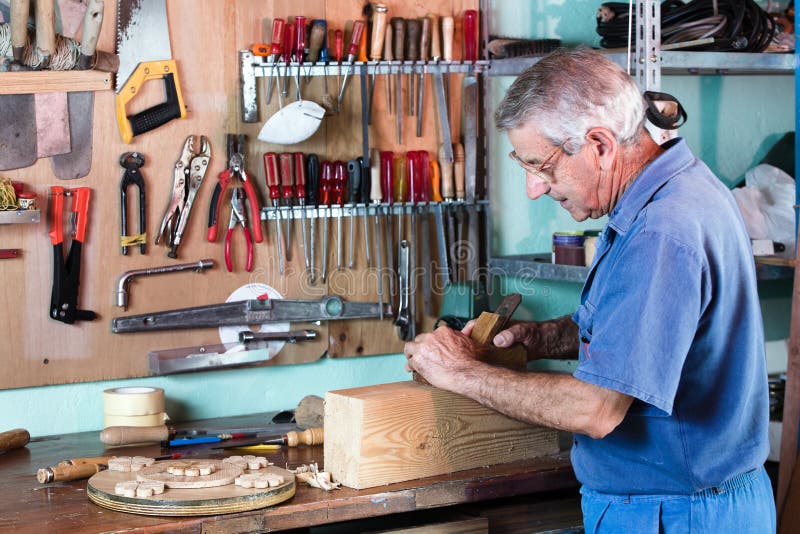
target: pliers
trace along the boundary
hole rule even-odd
[[[240,200],[242,204],[242,212],[244,215],[244,200],[249,204],[253,227],[252,234],[255,242],[260,243],[264,240],[260,224],[260,205],[254,185],[244,167],[243,145],[245,140],[243,135],[236,136],[232,134],[228,134],[229,163],[227,168],[219,174],[217,184],[212,195],[209,211],[207,241],[212,242],[216,241],[220,207],[222,199],[232,180],[238,179],[244,188],[243,196]],[[238,187],[235,183],[233,187]]]
[[[50,306],[50,318],[68,324],[78,321],[97,319],[96,312],[77,309],[81,264],[81,253],[85,237],[91,191],[87,186],[68,190],[60,186],[51,186],[50,222],[50,237],[54,252],[53,282]],[[65,263],[63,255],[63,244],[64,238],[62,224],[64,198],[67,194],[73,197],[71,220],[73,225],[72,243]]]
[[[247,255],[246,272],[252,271],[253,255],[253,246],[251,234],[247,224],[247,217],[244,205],[244,201],[245,193],[242,187],[236,187],[232,190],[230,219],[225,241],[225,261],[228,272],[232,272],[231,247],[231,240],[236,226],[241,225],[247,246]]]
[[[175,163],[172,196],[155,239],[157,245],[163,237],[167,245],[171,247],[168,257],[177,258],[177,249],[180,243],[187,224],[195,197],[204,177],[211,158],[211,151],[210,144],[205,136],[200,136],[199,147],[195,150],[196,135],[189,135],[185,141],[180,157]]]
[[[146,218],[145,183],[140,168],[145,164],[145,158],[140,152],[126,152],[120,158],[120,164],[125,170],[120,186],[121,212],[121,254],[126,256],[128,247],[139,244],[141,253],[146,254]],[[139,190],[139,235],[127,235],[127,187],[136,185]]]

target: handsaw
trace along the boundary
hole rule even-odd
[[[121,137],[124,143],[130,143],[133,137],[161,126],[173,119],[185,117],[186,111],[181,92],[176,63],[172,58],[167,17],[166,0],[117,0],[117,51],[120,61],[116,79],[116,114]],[[126,106],[139,92],[145,81],[161,79],[165,86],[166,100],[131,116],[127,115]]]
[[[0,125],[0,170],[7,170],[27,167],[35,163],[37,156],[37,135],[35,115],[35,100],[33,94],[19,94],[15,95],[0,95]],[[19,43],[25,44],[27,39],[27,25],[29,10],[27,3],[14,1],[11,5],[9,20],[11,28],[12,48],[21,50]]]
[[[58,179],[76,179],[87,175],[91,168],[93,133],[93,120],[94,92],[90,91],[68,93],[70,150],[66,153],[51,157],[51,168]],[[89,0],[83,15],[83,26],[80,50],[79,68],[85,70],[91,68],[92,62],[103,20],[104,4],[102,0]],[[67,24],[66,10],[62,8],[62,32],[74,29],[74,24]],[[76,0],[58,0],[60,7],[74,4]]]
[[[66,92],[50,92],[34,94],[36,113],[37,145],[37,158],[43,158],[66,153],[71,150],[71,142],[69,126],[68,98]],[[55,31],[54,0],[36,0],[35,5],[35,44],[37,52],[43,59],[42,68],[48,68],[51,60],[55,53]],[[28,0],[21,3],[27,4]]]

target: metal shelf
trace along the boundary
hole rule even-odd
[[[759,53],[680,51],[661,51],[661,73],[674,75],[689,74],[794,74],[794,55],[790,53]],[[491,67],[486,71],[489,76],[513,76],[521,74],[524,70],[536,63],[544,56],[535,56],[492,60]],[[619,52],[610,52],[606,54],[609,59],[625,68],[627,61],[627,54]]]
[[[37,209],[38,210],[16,210],[0,211],[0,224],[39,223],[41,216],[41,211]]]
[[[551,263],[551,253],[534,254],[494,257],[489,259],[489,270],[492,275],[517,277],[527,279],[535,279],[581,283],[585,281],[589,271],[589,267],[565,265],[559,265]]]
[[[551,253],[543,253],[539,254],[516,255],[490,258],[489,267],[491,275],[516,277],[520,278],[583,283],[588,275],[589,267],[551,264]],[[756,260],[756,273],[758,281],[783,280],[789,280],[794,278],[794,270],[792,266],[761,263]]]

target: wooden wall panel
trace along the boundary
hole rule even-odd
[[[237,132],[249,135],[246,168],[256,182],[263,204],[267,199],[262,156],[267,150],[317,152],[321,159],[351,159],[361,154],[359,76],[351,76],[342,114],[325,119],[319,131],[308,142],[292,146],[267,145],[255,139],[264,121],[278,109],[275,94],[271,106],[263,106],[263,80],[259,80],[259,123],[241,123],[238,52],[262,40],[263,19],[304,13],[309,19],[325,17],[334,28],[360,16],[362,2],[354,0],[329,0],[322,11],[321,3],[310,0],[167,1],[173,56],[177,61],[188,116],[122,144],[116,126],[113,91],[95,93],[92,172],[84,179],[68,182],[55,179],[45,158],[30,168],[0,172],[0,176],[20,181],[36,193],[44,209],[50,185],[93,189],[81,279],[80,308],[97,311],[101,319],[69,326],[48,318],[53,257],[45,208],[40,224],[0,225],[0,248],[21,248],[23,258],[1,262],[0,306],[3,310],[0,388],[146,376],[148,351],[219,342],[216,329],[128,334],[111,334],[110,319],[127,314],[112,304],[117,277],[124,271],[211,258],[217,263],[215,269],[199,274],[188,272],[140,278],[131,285],[128,315],[222,302],[237,288],[250,282],[266,283],[290,298],[319,298],[328,291],[355,300],[377,300],[374,279],[365,269],[360,219],[356,226],[357,270],[332,273],[329,287],[308,284],[304,274],[299,223],[293,227],[293,258],[284,277],[278,274],[273,225],[264,223],[265,243],[255,244],[254,272],[244,273],[244,245],[240,231],[234,236],[234,274],[225,271],[222,244],[205,242],[208,206],[217,175],[225,167],[225,132]],[[152,245],[171,191],[173,167],[186,136],[193,134],[209,136],[213,153],[211,164],[196,201],[177,261],[166,257],[166,247]],[[322,335],[316,341],[287,347],[270,363],[293,363],[317,360],[327,349],[334,356],[392,353],[402,348],[390,320],[337,323],[316,328]],[[146,256],[133,249],[124,257],[119,252],[119,182],[124,172],[117,162],[122,152],[139,150],[148,160],[142,171],[147,185],[148,248]],[[414,138],[412,119],[405,119],[405,146],[395,146],[393,117],[384,117],[382,83],[379,79],[375,102],[376,120],[371,130],[372,147],[393,150],[427,149],[432,154],[438,144],[433,119],[433,92],[427,83],[424,138]],[[459,14],[469,5],[476,9],[478,0],[436,0],[405,3],[388,2],[391,16],[421,16],[430,11]],[[105,21],[97,48],[106,51],[114,50],[115,2],[105,2]],[[302,88],[304,98],[320,101],[323,90],[323,78],[314,78]],[[161,99],[161,84],[152,82],[136,105],[140,108]],[[330,93],[337,94],[336,72],[332,67],[328,80]],[[335,267],[336,242],[331,238],[328,266]],[[228,203],[220,214],[223,226],[228,222]],[[133,224],[138,222],[135,205],[128,209]],[[451,113],[458,112],[458,100],[451,96]],[[450,88],[453,96],[458,88],[454,75]],[[453,135],[460,130],[453,114]],[[344,221],[345,236],[349,230],[349,221]],[[288,95],[294,100],[293,81]],[[363,277],[372,281],[364,288]],[[427,317],[423,329],[433,322]]]

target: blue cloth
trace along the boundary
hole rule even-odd
[[[771,484],[764,467],[734,477],[724,484],[689,495],[614,495],[601,493],[585,488],[581,490],[582,496],[581,504],[584,518],[584,529],[586,534],[615,534],[627,532],[639,534],[722,534],[726,533],[747,534],[767,534],[776,532],[776,517]]]
[[[581,305],[573,317],[579,328],[582,343],[575,378],[635,397],[622,423],[602,440],[576,434],[571,457],[577,478],[589,489],[611,494],[691,494],[723,483],[736,475],[762,466],[768,454],[768,393],[762,322],[751,245],[735,201],[727,188],[693,155],[682,138],[676,140],[627,188],[598,240],[595,258],[581,296]]]

